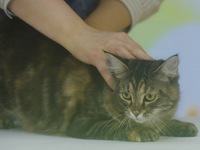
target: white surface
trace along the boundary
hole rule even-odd
[[[196,137],[185,138],[185,137],[180,138],[168,137],[161,137],[158,141],[154,142],[140,143],[133,142],[111,141],[89,140],[76,139],[68,137],[49,136],[30,133],[18,130],[0,130],[0,150],[152,150],[191,150],[189,149],[194,150],[200,149],[200,134]],[[180,120],[189,121],[195,123],[198,127],[199,131],[200,129],[200,118],[183,118]]]

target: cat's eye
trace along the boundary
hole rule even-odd
[[[145,95],[145,100],[148,101],[154,101],[156,98],[156,94],[152,93],[149,93]]]
[[[130,101],[131,99],[132,101],[132,95],[130,93],[126,92],[122,92],[120,95],[122,99]]]

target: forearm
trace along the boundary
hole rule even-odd
[[[88,64],[94,65],[98,70],[110,87],[113,87],[113,78],[107,64],[107,58],[104,52],[104,50],[115,55],[129,59],[131,58],[150,59],[152,58],[147,55],[143,49],[126,34],[118,32],[106,32],[92,28],[85,23],[81,18],[77,16],[73,10],[62,0],[12,0],[9,4],[8,9],[12,11],[15,15],[23,20],[33,27],[65,48],[73,55],[79,60]],[[126,23],[116,27],[115,30],[119,30],[128,26],[130,23],[129,17],[128,21],[125,20]],[[109,17],[115,17],[115,21],[113,25],[121,23],[117,21],[119,16],[115,15]],[[105,25],[108,26],[107,30],[112,31],[112,26],[109,24]],[[107,9],[112,8],[109,4]],[[122,9],[124,11],[121,13],[129,13]],[[109,14],[113,13],[108,10]],[[120,18],[123,19],[122,16],[120,14]],[[102,24],[105,22],[102,20]],[[92,27],[99,28],[94,26]],[[106,12],[103,16],[105,16]]]
[[[134,26],[138,23],[147,18],[157,11],[160,5],[163,0],[102,0],[102,2],[94,12],[86,19],[86,23],[90,24],[89,25],[98,29],[110,31],[121,31],[128,27],[129,26]]]
[[[102,0],[102,1],[95,11],[85,20],[87,24],[97,29],[108,31],[121,31],[131,25],[131,17],[126,7],[118,0]]]
[[[32,26],[45,35],[63,46],[68,49],[70,45],[70,39],[73,39],[73,37],[78,30],[86,25],[73,11],[63,0],[12,0],[9,5],[8,8],[17,16]]]

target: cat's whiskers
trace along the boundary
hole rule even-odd
[[[164,136],[167,131],[168,135],[170,133],[174,134],[172,133],[175,132],[175,131],[162,121],[160,120],[159,119],[160,122],[159,123],[163,125],[163,132],[162,132]]]
[[[128,116],[127,118],[127,122],[125,130],[126,132],[127,137],[129,137],[129,135],[128,135],[131,130],[133,130],[131,123],[132,121]]]
[[[129,117],[125,116],[124,117],[119,125],[119,128],[123,126],[125,123],[126,121],[127,123],[128,118]]]
[[[116,125],[118,125],[116,129],[115,128],[114,136],[114,140],[115,138],[116,133],[120,133],[118,132],[125,124],[127,128],[128,121],[128,117],[124,115],[125,116],[121,116],[124,117],[121,122],[116,123]],[[119,134],[118,137],[120,136]]]
[[[131,122],[132,120],[130,118],[128,119],[127,128],[130,128],[132,131],[133,129],[131,125]]]
[[[152,128],[155,128],[156,127],[159,131],[160,132],[163,134],[166,133],[164,131],[166,128],[167,127],[165,123],[160,119],[159,118],[158,116],[154,115],[155,116],[151,118],[148,123],[150,124],[148,125]]]
[[[165,126],[164,123],[159,119],[157,119],[154,123],[154,125],[158,128],[159,132],[161,132],[163,135],[164,133]]]
[[[104,104],[100,104],[102,105],[97,106],[96,105],[97,109],[101,109],[106,107],[106,105]]]
[[[104,129],[106,131],[110,131],[110,132],[114,130],[116,127],[115,127],[118,123],[118,119],[116,118],[119,118],[123,116],[124,115],[120,115],[112,117],[110,120],[104,122],[101,126],[101,130],[100,134],[101,136],[105,134],[104,131]],[[110,130],[106,130],[107,128]],[[114,122],[114,124],[111,123]]]

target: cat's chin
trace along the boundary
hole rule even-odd
[[[135,122],[143,124],[141,123],[143,123],[147,120],[143,119],[139,119],[137,118],[133,120],[135,121]]]

